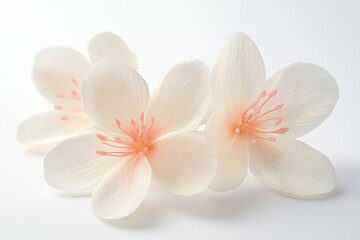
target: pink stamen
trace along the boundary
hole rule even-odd
[[[133,119],[132,118],[130,122],[132,126],[135,126],[136,124],[135,120]]]
[[[58,105],[54,105],[54,108],[58,110],[63,110],[63,107],[62,107]]]
[[[267,95],[271,98],[272,98],[276,96],[277,94],[277,90],[276,89],[274,90]]]
[[[73,112],[82,112],[82,109],[78,108],[66,108],[62,106],[58,105],[54,105],[54,108],[57,110],[64,111],[62,110]]]
[[[63,121],[71,120],[76,119],[81,119],[84,117],[82,116],[68,116],[64,115],[66,116],[61,116],[59,119]]]
[[[241,115],[235,116],[235,122],[231,126],[232,137],[245,134],[249,139],[252,143],[256,143],[258,139],[267,140],[273,142],[277,140],[273,135],[281,134],[285,134],[289,131],[289,127],[282,127],[274,129],[275,126],[279,126],[283,121],[283,117],[276,116],[272,117],[268,114],[276,112],[280,110],[284,107],[284,104],[280,104],[267,111],[270,100],[278,96],[278,90],[276,89],[268,93],[266,91],[262,91],[256,101],[252,103],[243,111]],[[269,123],[265,125],[264,123]]]
[[[73,84],[73,85],[78,86],[78,83],[75,78],[72,78],[71,80]]]
[[[108,156],[109,154],[107,152],[103,151],[96,151],[97,154],[103,156]]]
[[[277,95],[277,90],[275,90],[273,91],[268,94],[268,98],[262,103],[258,109],[259,112],[267,102],[268,103],[269,100]]]
[[[289,128],[288,127],[284,127],[276,130],[275,131],[274,133],[279,134],[284,134],[288,132],[289,130]]]
[[[107,141],[109,139],[105,136],[100,134],[98,134],[96,135],[99,140],[103,141]]]
[[[263,117],[264,116],[268,114],[279,110],[282,109],[283,105],[282,103],[281,105],[279,105],[272,109],[256,117],[254,120],[258,120],[258,119]]]
[[[115,119],[115,123],[118,129],[121,129],[121,122],[117,119]]]
[[[245,121],[245,118],[249,117],[247,115],[247,114],[250,110],[254,109],[256,106],[260,101],[260,100],[266,96],[266,91],[263,91],[260,95],[255,102],[249,105],[248,108],[246,108],[243,114],[242,120]],[[251,117],[251,114],[250,115]]]
[[[144,112],[142,112],[140,116],[140,118],[139,118],[142,123],[144,122]]]
[[[153,142],[159,135],[159,130],[155,126],[155,118],[151,117],[150,126],[147,126],[145,122],[145,115],[142,111],[138,118],[140,122],[138,124],[134,119],[130,119],[128,125],[123,128],[118,118],[114,119],[115,124],[117,128],[121,131],[121,133],[127,136],[126,138],[120,137],[110,138],[101,134],[96,135],[101,144],[117,149],[116,152],[99,151],[96,153],[100,152],[102,156],[108,156],[121,157],[128,156],[132,154],[144,153],[148,153],[151,149]]]
[[[65,121],[69,120],[70,118],[67,116],[62,116],[61,115],[60,120]]]
[[[256,126],[260,125],[266,122],[269,122],[274,121],[275,126],[278,126],[283,120],[283,118],[281,117],[277,118],[272,118],[266,119],[259,121],[252,121],[254,122],[250,125]]]
[[[279,119],[278,117],[278,119],[275,123],[276,126],[280,125],[282,123],[283,119],[281,116]]]
[[[78,92],[76,90],[72,90],[71,92],[72,96],[76,97],[79,96]]]
[[[77,89],[73,89],[70,95],[67,95],[63,93],[60,93],[56,94],[56,98],[65,99],[75,100],[80,101],[81,99]],[[58,105],[54,105],[54,107],[56,110],[63,111],[74,112],[78,113],[82,113],[82,109],[78,107],[72,108],[62,106]],[[76,116],[70,117],[65,115],[60,117],[60,120],[65,121],[72,119],[77,119],[83,117],[81,116]],[[71,81],[74,86],[78,88],[79,88],[78,82],[73,78],[72,77]],[[75,104],[78,105],[78,103]]]

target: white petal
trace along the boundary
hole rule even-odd
[[[286,195],[303,198],[308,197],[325,194],[333,190],[336,180],[335,171],[330,161],[324,154],[297,140],[293,139],[288,139],[280,138],[277,142],[263,141],[259,141],[255,144],[250,144],[250,169],[257,179],[264,184],[274,190]]]
[[[260,53],[255,44],[246,34],[237,32],[232,34],[226,42],[224,47],[214,67],[212,75],[212,93],[214,108],[218,106],[226,106],[229,111],[240,111],[247,107],[251,98],[256,95],[265,82],[265,67]]]
[[[101,60],[111,58],[115,58],[123,61],[133,68],[137,68],[137,60],[136,56],[132,53],[122,38],[110,32],[103,32],[94,36],[90,41],[88,47],[92,62],[95,63]]]
[[[74,87],[73,78],[80,85],[86,73],[89,68],[89,64],[82,54],[72,49],[60,47],[54,47],[40,51],[36,56],[33,68],[33,78],[36,86],[39,91],[46,99],[52,103],[58,103],[59,99],[56,95],[63,94],[70,94]]]
[[[160,86],[151,98],[147,114],[148,121],[151,117],[155,117],[156,121],[161,128],[163,132],[167,132],[175,130],[197,127],[203,120],[209,108],[210,82],[210,72],[206,65],[200,61],[192,61],[174,66],[166,76]]]
[[[50,142],[45,142],[41,144],[33,145],[26,145],[25,148],[26,146],[25,150],[28,152],[36,154],[43,155],[47,154],[49,151],[50,150],[56,146],[61,141],[54,141]],[[86,132],[85,130],[84,133]]]
[[[237,138],[235,134],[230,132],[230,117],[224,108],[218,108],[212,115],[205,129],[204,134],[206,137],[216,148],[219,161],[217,172],[209,187],[212,191],[222,192],[234,189],[241,185],[247,174],[249,156],[248,141],[244,138]]]
[[[149,91],[145,81],[143,79],[138,73],[120,60],[105,60],[93,65],[87,75],[82,89],[84,113],[95,126],[101,130],[114,133],[120,132],[115,123],[115,119],[117,119],[123,124],[128,124],[133,119],[138,119],[142,112],[146,110],[149,98]]]
[[[282,126],[290,128],[286,136],[299,137],[305,134],[315,128],[327,118],[333,110],[338,99],[339,95],[338,87],[335,79],[325,70],[318,66],[307,63],[294,63],[284,68],[274,75],[266,84],[266,90],[269,92],[277,89],[278,96],[268,103],[266,107],[270,109],[280,104],[284,104],[282,110],[274,113],[271,117],[283,117]]]
[[[77,115],[76,118],[67,120],[60,120],[64,113],[60,111],[53,110],[53,111],[46,112],[35,115],[23,121],[20,125],[18,129],[17,135],[17,139],[21,142],[27,145],[39,145],[48,144],[54,142],[58,142],[73,135],[78,134],[90,128],[89,123],[81,114]]]
[[[205,139],[191,132],[180,132],[182,133],[172,134],[156,141],[151,150],[147,154],[147,158],[148,158],[156,180],[163,188],[171,193],[178,195],[192,195],[200,192],[207,188],[208,185],[215,174],[216,166],[216,161],[215,154],[207,143]]]
[[[103,157],[97,154],[95,151],[104,150],[104,146],[99,143],[95,132],[91,132],[62,142],[50,151],[45,158],[44,163],[44,176],[48,184],[60,190],[76,192],[93,191],[102,178],[114,168],[119,161],[119,158]]]
[[[99,185],[93,194],[92,201],[92,208],[95,214],[101,218],[106,219],[119,219],[127,216],[137,209],[147,192],[151,181],[151,169],[145,157],[142,154],[137,156],[131,156],[123,160],[112,172],[107,175]]]

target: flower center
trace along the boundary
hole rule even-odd
[[[159,136],[159,130],[155,124],[155,119],[153,116],[148,126],[144,121],[144,112],[142,112],[139,117],[139,121],[138,122],[133,119],[130,120],[129,124],[122,126],[121,122],[117,119],[114,120],[116,127],[122,132],[121,137],[117,137],[111,138],[97,133],[97,137],[100,143],[115,149],[115,151],[96,151],[96,153],[102,156],[124,157],[129,155],[141,153],[145,154],[152,151],[154,147],[153,141]]]
[[[278,105],[272,108],[269,107],[269,103],[278,96],[277,89],[268,93],[265,91],[262,92],[255,102],[251,103],[241,114],[237,115],[235,122],[231,126],[230,130],[232,136],[244,135],[249,138],[252,143],[256,143],[257,139],[262,139],[272,141],[276,141],[276,137],[273,135],[280,134],[285,134],[290,129],[287,127],[279,127],[283,120],[282,116],[274,116],[274,114],[283,108],[284,104]]]
[[[53,107],[57,110],[66,112],[66,114],[60,116],[59,119],[62,121],[67,121],[73,119],[78,119],[83,117],[79,114],[82,113],[81,102],[81,97],[79,93],[80,89],[80,87],[77,81],[73,78],[72,77],[71,82],[73,86],[69,94],[61,93],[56,94],[56,98],[60,99],[76,101],[75,103],[74,101],[74,105],[78,105],[80,107],[67,107],[57,104]]]

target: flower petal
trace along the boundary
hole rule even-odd
[[[218,108],[212,115],[205,129],[204,134],[206,137],[216,148],[219,161],[217,172],[209,187],[212,191],[222,192],[234,189],[241,185],[247,174],[249,155],[248,143],[247,139],[237,137],[229,131],[230,127],[230,117],[224,108]]]
[[[226,106],[229,111],[234,111],[238,112],[247,107],[251,98],[256,95],[265,82],[265,67],[260,53],[254,42],[245,34],[240,32],[236,32],[231,35],[227,41],[214,67],[212,75],[212,96],[214,108],[218,106]]]
[[[95,131],[64,141],[50,151],[45,158],[44,163],[44,176],[48,184],[59,190],[77,192],[82,192],[93,191],[103,177],[119,162],[119,158],[103,157],[96,153],[97,150],[103,150],[104,146],[100,144],[96,136]]]
[[[207,143],[205,139],[191,132],[180,132],[182,133],[171,134],[155,142],[155,143],[147,154],[147,158],[148,158],[156,180],[163,188],[171,193],[178,195],[192,195],[200,192],[206,189],[209,183],[215,174],[216,166],[216,161],[215,154]]]
[[[133,68],[137,68],[137,60],[136,56],[132,53],[126,44],[123,39],[113,33],[109,32],[103,32],[94,36],[90,41],[88,47],[92,62],[95,63],[101,60],[111,58],[115,58],[123,61]]]
[[[190,128],[191,129],[197,127],[203,120],[209,108],[210,84],[210,72],[206,65],[200,61],[192,61],[186,63],[175,65],[166,76],[160,86],[151,98],[147,114],[148,121],[153,117],[155,117],[156,121],[164,132]]]
[[[255,144],[250,144],[250,169],[258,180],[270,188],[283,194],[294,197],[309,197],[324,194],[332,191],[335,185],[336,179],[334,168],[329,160],[324,154],[297,140],[293,139],[286,139],[282,138],[275,142],[265,141],[259,141]]]
[[[267,107],[270,109],[279,105],[284,105],[280,111],[274,112],[272,116],[269,115],[268,118],[279,117],[283,118],[282,126],[289,127],[287,137],[299,137],[305,134],[315,128],[327,118],[333,110],[338,99],[339,95],[338,87],[335,79],[325,70],[318,66],[307,63],[294,63],[284,68],[274,75],[266,84],[266,90],[269,92],[276,90],[278,95],[273,100],[268,102]]]
[[[137,209],[147,192],[151,181],[151,169],[145,157],[141,153],[137,156],[130,156],[117,165],[115,169],[108,174],[99,185],[93,194],[92,201],[92,208],[95,214],[101,218],[106,219],[119,219],[127,216]]]
[[[65,120],[61,120],[62,114],[62,111],[52,111],[41,113],[33,116],[23,121],[18,128],[17,137],[18,140],[23,143],[31,146],[47,144],[54,142],[59,142],[75,134],[78,134],[83,131],[90,129],[89,122],[85,118],[80,115],[73,119]]]
[[[142,112],[146,110],[149,98],[149,91],[145,81],[143,79],[137,72],[126,64],[119,60],[110,59],[112,60],[105,60],[93,65],[87,75],[82,89],[83,101],[83,110],[86,116],[94,123],[95,127],[107,132],[116,133],[120,133],[114,120],[117,119],[123,124],[128,124],[131,119],[137,119]]]
[[[82,54],[72,49],[60,47],[55,47],[51,48],[48,48],[38,52],[36,56],[33,68],[33,79],[38,90],[43,96],[47,100],[52,103],[58,103],[59,101],[58,94],[71,94],[71,92],[74,87],[73,78],[77,83],[81,84],[86,73],[89,68],[89,64]]]

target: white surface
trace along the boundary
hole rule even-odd
[[[360,239],[360,186],[360,153],[359,149],[360,95],[359,67],[360,63],[360,5],[358,1],[312,1],[193,1],[99,1],[30,1],[0,0],[0,108],[1,114],[0,159],[0,239],[228,239]],[[263,55],[267,70],[268,76],[287,64],[296,61],[306,61],[318,64],[325,68],[337,79],[340,89],[340,100],[334,113],[320,127],[304,137],[304,141],[328,155],[334,164],[338,178],[337,190],[328,198],[321,200],[299,200],[287,198],[267,190],[249,176],[241,188],[225,194],[205,193],[192,197],[177,197],[167,194],[156,188],[152,190],[136,213],[127,219],[113,222],[103,221],[94,217],[89,208],[89,198],[66,197],[47,186],[42,177],[42,156],[26,152],[15,140],[16,128],[20,121],[29,115],[51,108],[36,91],[31,78],[31,71],[34,55],[39,49],[55,45],[69,46],[86,53],[87,42],[96,32],[110,30],[120,35],[138,55],[140,67],[139,71],[153,89],[173,64],[181,61],[199,58],[212,66],[225,40],[232,31],[245,31],[254,39]]]

